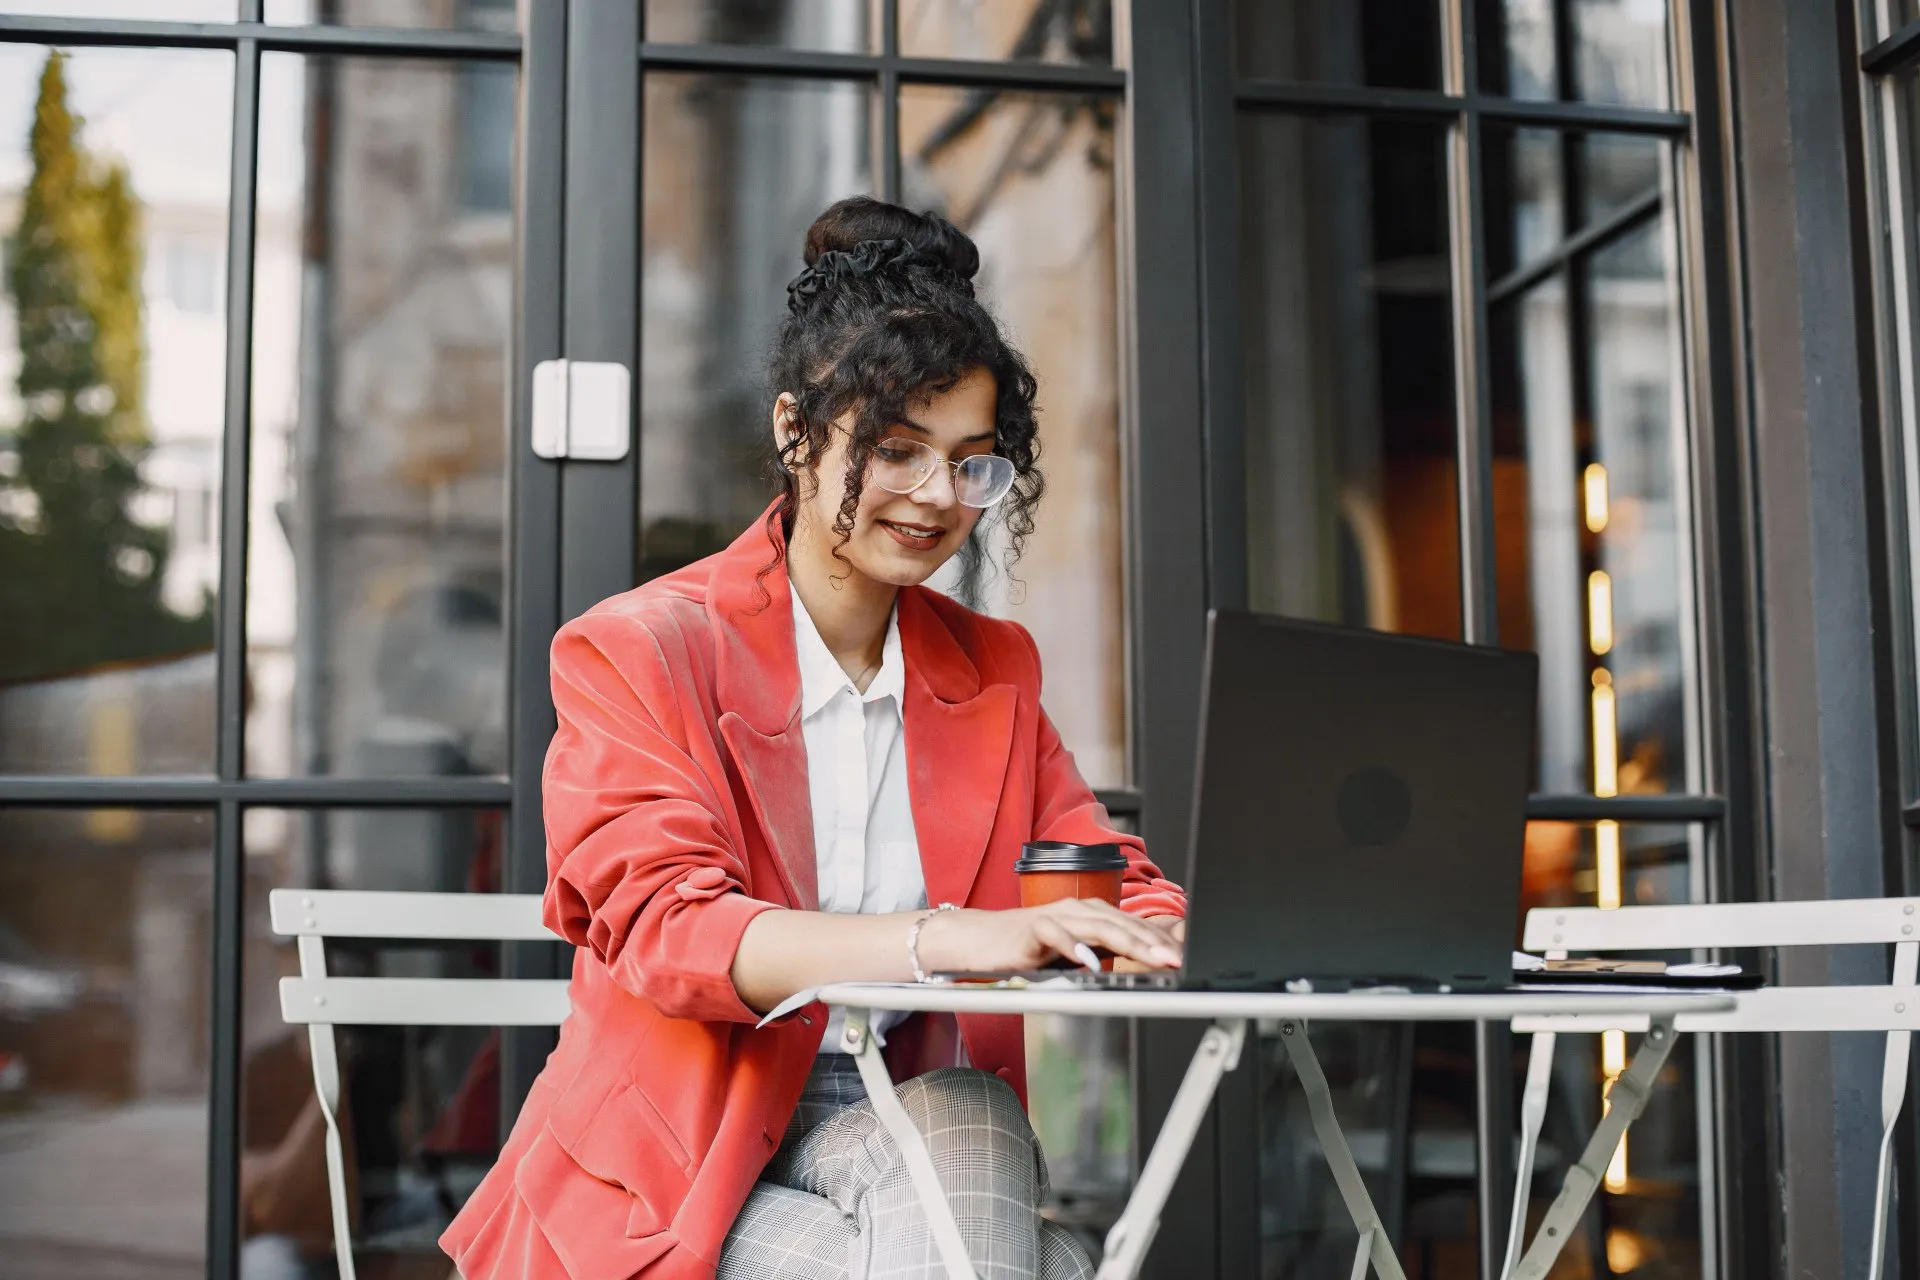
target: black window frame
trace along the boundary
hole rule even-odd
[[[1750,604],[1745,562],[1753,534],[1735,422],[1740,394],[1728,257],[1711,246],[1730,224],[1720,91],[1728,64],[1720,0],[1669,0],[1674,111],[1516,100],[1481,93],[1473,63],[1475,0],[1440,0],[1449,36],[1445,89],[1425,91],[1296,84],[1236,76],[1229,6],[1219,0],[1117,4],[1112,67],[902,57],[894,5],[882,5],[879,49],[865,53],[646,42],[638,6],[583,0],[523,5],[520,33],[265,24],[260,0],[240,0],[236,21],[180,22],[0,15],[0,42],[230,50],[235,59],[229,219],[214,772],[208,778],[0,776],[0,805],[215,810],[212,1061],[207,1253],[210,1276],[237,1276],[242,823],[247,808],[509,808],[508,891],[539,892],[545,879],[538,768],[554,726],[542,636],[581,608],[634,583],[634,548],[599,535],[610,512],[635,513],[639,450],[623,464],[547,463],[531,454],[529,370],[543,358],[638,360],[638,238],[641,77],[652,69],[827,79],[875,85],[881,119],[880,194],[899,194],[899,87],[909,84],[1102,94],[1124,102],[1119,173],[1124,571],[1131,786],[1100,797],[1162,850],[1185,850],[1205,609],[1244,604],[1246,528],[1235,262],[1234,120],[1237,109],[1413,117],[1448,127],[1462,515],[1462,603],[1469,641],[1494,639],[1487,303],[1515,282],[1486,280],[1479,180],[1484,123],[1656,134],[1675,146],[1692,471],[1702,783],[1694,793],[1657,797],[1533,796],[1533,819],[1695,822],[1710,826],[1708,896],[1723,900],[1762,899],[1754,782]],[[515,63],[521,68],[510,475],[511,763],[507,776],[410,780],[247,777],[244,766],[245,608],[259,59],[275,52]],[[1162,1274],[1246,1275],[1257,1267],[1258,1178],[1246,1071],[1231,1078],[1178,1186],[1155,1251]],[[1714,1229],[1722,1275],[1761,1274],[1766,1245],[1742,1240],[1741,1224],[1770,1213],[1774,1162],[1764,1149],[1762,1051],[1726,1043],[1710,1051],[1718,1100]],[[1184,1033],[1139,1029],[1134,1036],[1139,1148],[1149,1142],[1192,1049]],[[1504,1233],[1510,1078],[1482,1067],[1482,1232]],[[510,1115],[546,1050],[539,1033],[506,1042],[503,1107]],[[1920,22],[1867,51],[1862,70],[1877,75],[1920,55]],[[527,977],[560,972],[554,948],[515,948],[511,971]],[[1484,1063],[1507,1057],[1507,1033],[1484,1030]],[[625,147],[635,166],[584,164]]]

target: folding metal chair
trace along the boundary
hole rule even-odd
[[[1524,949],[1558,959],[1574,952],[1704,951],[1802,946],[1893,945],[1889,986],[1768,987],[1738,993],[1731,1011],[1681,1015],[1675,1029],[1698,1032],[1884,1031],[1887,1035],[1881,1096],[1883,1135],[1879,1150],[1870,1280],[1882,1280],[1892,1185],[1892,1152],[1896,1121],[1906,1093],[1912,1029],[1920,1023],[1920,992],[1914,991],[1920,955],[1920,897],[1821,901],[1598,908],[1541,908],[1529,912],[1523,938]],[[1556,1032],[1645,1029],[1615,1019],[1558,1017],[1514,1020],[1514,1031],[1533,1033],[1521,1111],[1521,1142],[1504,1277],[1523,1275],[1521,1255],[1533,1159],[1546,1108]],[[1597,1183],[1612,1152],[1603,1150],[1583,1175]]]
[[[344,1153],[338,1121],[341,1081],[334,1027],[344,1025],[468,1026],[549,1026],[561,1023],[570,1009],[566,980],[379,977],[328,977],[323,940],[349,938],[406,941],[558,941],[542,924],[539,895],[370,892],[281,889],[269,896],[273,932],[297,938],[301,975],[280,980],[282,1014],[286,1023],[308,1025],[315,1082],[327,1131],[325,1148],[335,1247],[341,1280],[356,1280],[349,1221]]]

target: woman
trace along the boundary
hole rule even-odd
[[[783,999],[829,981],[905,980],[935,970],[1030,968],[1098,946],[1150,967],[1177,965],[1184,898],[1106,818],[1040,707],[1038,651],[1021,627],[975,614],[921,584],[972,540],[985,511],[1000,512],[1017,550],[1042,487],[1035,460],[1034,379],[971,290],[977,249],[945,220],[859,197],[832,206],[812,226],[773,355],[772,429],[781,496],[728,550],[598,606],[560,631],[551,661],[559,728],[546,762],[547,924],[577,946],[571,1013],[496,1165],[442,1240],[467,1278],[928,1277],[944,1274],[898,1153],[872,1113],[831,1011],[816,1003],[757,1027]],[[963,1016],[954,1037],[925,1017],[891,1027],[887,1045],[903,1103],[921,1126],[982,1279],[1088,1274],[1081,1246],[1037,1217],[1045,1169],[1024,1112],[1023,1038],[1019,1018]],[[1085,901],[1021,910],[1012,865],[1026,840],[1117,841],[1129,852],[1123,910]]]

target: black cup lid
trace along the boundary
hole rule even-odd
[[[1026,843],[1023,847],[1023,855],[1014,865],[1016,873],[1108,871],[1126,870],[1128,862],[1120,846],[1114,843],[1103,843],[1084,845],[1051,841]]]

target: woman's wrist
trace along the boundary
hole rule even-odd
[[[950,945],[953,922],[966,913],[965,909],[949,904],[943,904],[916,915],[909,931],[909,962],[917,964],[920,971],[926,974],[954,971],[965,967],[955,961]]]

